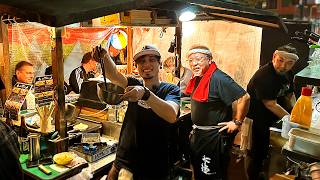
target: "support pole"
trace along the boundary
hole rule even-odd
[[[131,74],[132,73],[133,65],[133,51],[132,47],[133,41],[133,30],[131,26],[128,26],[127,29],[127,34],[128,36],[127,41],[128,39],[127,46],[127,74]]]
[[[11,88],[10,69],[9,51],[8,32],[8,25],[4,23],[1,20],[0,25],[0,66],[1,78],[6,88],[6,96],[10,95],[11,90],[12,86]],[[5,96],[4,98],[6,98]]]
[[[55,103],[55,127],[56,131],[58,131],[61,138],[65,138],[67,135],[67,123],[65,119],[64,120],[65,104],[64,83],[64,73],[63,56],[62,39],[62,35],[63,27],[58,27],[60,28],[55,28],[52,32],[52,39],[51,47],[52,61],[53,81],[56,88],[55,89],[56,100]],[[57,143],[57,152],[67,151],[67,144],[65,141],[61,141],[61,143]]]
[[[175,39],[176,43],[175,41],[176,46],[175,51],[175,65],[176,69],[175,74],[176,77],[180,78],[180,73],[181,55],[182,39],[182,23],[180,22],[178,22],[178,24],[176,28],[175,29]]]

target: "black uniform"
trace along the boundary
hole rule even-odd
[[[20,153],[19,152],[19,145],[16,133],[8,126],[0,120],[0,137],[1,135],[0,142],[0,163],[0,179],[12,180],[23,179],[23,175],[21,166],[19,160]]]
[[[219,133],[219,128],[208,130],[203,130],[195,128],[193,131],[191,138],[191,159],[195,175],[195,179],[200,180],[225,179],[229,160],[229,151],[232,145],[234,137],[236,133],[228,134],[224,132]],[[218,123],[232,120],[232,102],[246,94],[245,90],[241,87],[230,77],[217,68],[211,76],[209,90],[208,102],[199,102],[195,100],[191,99],[191,115],[193,124],[200,126],[217,126]],[[198,77],[194,89],[198,86],[201,78]]]
[[[276,100],[280,105],[284,104],[284,97],[289,94],[293,92],[293,78],[292,74],[288,74],[282,75],[278,74],[275,70],[272,63],[270,62],[259,69],[253,76],[249,82],[247,90],[251,98],[249,111],[247,117],[253,119],[252,142],[252,149],[250,155],[253,159],[253,163],[249,167],[250,170],[249,175],[251,179],[256,179],[262,167],[263,160],[267,157],[269,144],[269,135],[270,137],[269,127],[279,119],[276,115],[266,108],[262,101],[263,100]]]
[[[83,81],[87,81],[89,78],[93,78],[95,76],[91,73],[86,73],[85,68],[84,70],[83,66],[80,66],[72,71],[69,78],[69,83],[72,91],[73,91],[78,94],[80,93],[81,86],[83,82]]]
[[[0,78],[0,90],[6,89],[5,88],[5,87],[2,80]]]
[[[123,124],[121,130],[115,163],[117,169],[125,168],[133,172],[134,179],[146,179],[150,180],[167,179],[172,163],[172,149],[175,145],[172,138],[174,138],[173,134],[175,131],[174,125],[166,121],[153,112],[151,108],[147,108],[143,107],[136,102],[129,102],[128,108],[126,112]],[[180,105],[180,91],[178,86],[172,84],[161,82],[160,86],[153,89],[153,93],[160,98],[167,101],[170,100]],[[142,82],[137,79],[129,77],[128,80],[128,86],[139,85],[143,85]]]

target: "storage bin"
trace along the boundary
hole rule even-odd
[[[289,132],[289,141],[288,145],[289,149],[311,155],[316,157],[320,157],[320,134],[315,133],[305,130],[298,128],[292,128]]]

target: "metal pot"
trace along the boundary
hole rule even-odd
[[[106,83],[106,85],[105,87],[105,83],[98,83],[97,86],[97,93],[100,100],[101,101],[111,105],[116,105],[123,101],[122,100],[121,98],[124,93],[124,89],[121,87],[112,83]]]
[[[40,159],[40,137],[41,135],[37,133],[31,133],[28,135],[29,141],[29,155],[28,157],[29,161],[35,161]]]

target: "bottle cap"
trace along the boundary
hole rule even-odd
[[[307,87],[302,87],[301,95],[307,96],[311,96],[312,92],[312,89]]]

